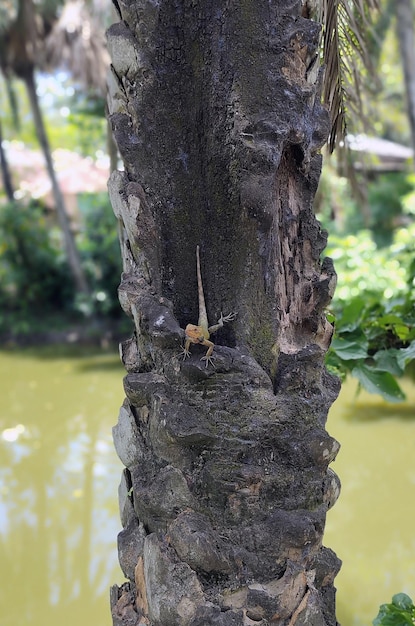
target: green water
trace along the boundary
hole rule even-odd
[[[116,355],[66,356],[48,356],[48,352],[0,353],[0,376],[2,391],[0,398],[0,542],[0,622],[1,626],[89,626],[93,624],[108,626],[112,623],[108,603],[108,590],[110,583],[124,580],[116,560],[116,538],[119,527],[117,489],[122,467],[113,450],[110,427],[115,423],[123,397],[122,384],[123,370]]]
[[[0,574],[0,626],[88,626],[92,624],[111,626],[107,592],[111,583],[124,581],[117,562],[116,537],[119,529],[117,490],[122,467],[112,448],[111,431],[123,399],[122,383],[123,371],[116,354],[57,354],[56,349],[47,351],[0,352]],[[415,597],[415,408],[415,389],[406,384],[409,400],[405,405],[387,405],[373,396],[362,394],[356,402],[354,398],[355,384],[348,383],[330,412],[328,429],[343,445],[333,467],[343,482],[342,496],[328,516],[325,544],[336,550],[344,563],[338,578],[338,618],[344,626],[370,624],[380,604],[401,590]]]
[[[343,567],[336,580],[337,593],[337,617],[344,626],[358,626],[370,624],[377,613],[379,604],[390,601],[393,594],[404,591],[415,600],[415,386],[408,380],[402,385],[407,395],[406,404],[387,404],[374,395],[362,393],[355,399],[356,384],[352,381],[344,386],[339,398],[330,411],[328,423],[328,431],[343,444],[338,456],[332,466],[342,480],[342,492],[340,498],[328,515],[325,538],[325,544],[333,548],[343,561]]]

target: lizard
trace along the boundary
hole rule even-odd
[[[219,320],[215,325],[208,327],[208,321],[205,300],[201,273],[199,245],[196,249],[197,280],[198,292],[199,317],[197,325],[187,324],[185,331],[185,345],[183,348],[183,361],[190,356],[190,344],[198,344],[207,347],[207,353],[200,359],[206,361],[206,368],[210,363],[214,367],[212,354],[215,344],[210,339],[210,335],[214,333],[221,328],[227,323],[231,321],[235,318],[236,313],[231,313],[225,316],[221,313]]]

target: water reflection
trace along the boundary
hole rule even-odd
[[[377,397],[363,392],[356,398],[356,385],[352,380],[343,387],[339,398],[331,409],[328,422],[328,431],[343,444],[333,468],[341,478],[342,492],[339,500],[329,513],[326,528],[325,543],[336,551],[344,563],[337,580],[337,616],[343,626],[361,626],[370,624],[376,615],[380,604],[390,601],[393,594],[402,591],[415,598],[415,536],[414,529],[415,507],[415,387],[410,381],[404,381],[403,386],[408,398],[406,404],[386,404]]]
[[[123,396],[121,383],[123,372],[116,355],[99,355],[81,358],[69,355],[52,358],[48,350],[42,354],[28,352],[21,354],[3,352],[0,356],[0,373],[3,391],[0,400],[0,478],[1,610],[1,626],[35,625],[70,624],[111,623],[107,599],[109,582],[123,579],[117,563],[116,540],[119,525],[116,494],[121,468],[112,447],[111,426],[115,421]]]

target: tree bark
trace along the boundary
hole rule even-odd
[[[116,450],[125,467],[119,490],[122,530],[118,539],[120,562],[128,582],[111,590],[113,625],[146,624],[157,626],[336,624],[334,579],[340,565],[334,553],[322,545],[326,513],[339,494],[339,481],[329,466],[340,446],[324,429],[327,413],[339,390],[339,382],[325,371],[324,358],[333,330],[323,314],[335,288],[335,273],[330,259],[319,260],[327,239],[315,219],[312,207],[321,169],[320,149],[329,134],[329,116],[320,103],[319,76],[308,71],[318,47],[319,25],[302,17],[300,0],[248,0],[232,3],[214,0],[120,0],[121,21],[108,30],[108,42],[113,64],[109,87],[109,116],[126,171],[111,174],[109,190],[114,211],[120,222],[124,270],[119,291],[121,305],[135,323],[135,335],[121,346],[126,397],[113,433]],[[205,351],[193,345],[191,358],[183,362],[180,354],[184,325],[198,320],[195,247],[201,247],[202,271],[210,324],[222,313],[237,312],[237,319],[215,335],[215,367],[199,360]]]
[[[77,290],[81,293],[89,295],[90,291],[88,285],[81,263],[73,234],[70,227],[64,200],[56,175],[49,143],[37,95],[33,69],[31,67],[22,77],[26,86],[34,121],[36,132],[45,160],[48,174],[51,182],[53,195],[59,224],[63,234],[66,254],[68,262]]]
[[[414,23],[415,18],[413,4],[412,0],[398,0],[396,4],[397,28],[398,38],[404,74],[404,78],[406,94],[408,115],[410,124],[412,146],[415,156],[415,46]]]

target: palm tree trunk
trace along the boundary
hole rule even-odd
[[[67,258],[77,290],[81,293],[88,295],[90,292],[80,260],[73,234],[71,230],[63,196],[57,180],[49,143],[37,94],[33,69],[27,71],[23,77],[27,90],[36,130],[37,136],[43,152],[49,177],[51,182],[53,195],[59,223],[63,234],[65,247]]]
[[[415,18],[413,4],[412,0],[397,0],[396,7],[397,25],[398,37],[404,74],[404,78],[407,101],[407,108],[411,132],[412,146],[415,156],[415,47],[414,24]]]
[[[313,201],[321,170],[320,149],[330,132],[328,113],[321,105],[317,77],[307,74],[318,45],[319,25],[301,16],[301,1],[259,0],[225,3],[221,0],[127,0],[118,0],[123,19],[108,30],[108,45],[114,61],[109,100],[110,120],[126,172],[113,172],[108,185],[114,212],[122,224],[121,245],[125,270],[120,287],[120,303],[135,324],[135,335],[120,347],[127,373],[124,383],[126,395],[114,433],[115,448],[125,467],[119,491],[122,529],[118,539],[120,563],[129,583],[111,590],[113,625],[146,624],[153,626],[336,625],[334,579],[340,564],[333,552],[321,544],[327,511],[339,493],[338,477],[328,467],[340,446],[324,430],[328,410],[339,390],[338,380],[328,374],[323,363],[333,332],[323,313],[332,295],[336,279],[331,260],[319,260],[327,239],[313,215]],[[191,345],[191,357],[182,361],[183,328],[198,321],[198,295],[195,251],[199,245],[208,318],[213,325],[221,313],[237,312],[237,318],[214,335],[214,366],[199,359],[206,354],[205,346]]]
[[[1,120],[0,123],[0,166],[1,170],[4,189],[9,202],[14,202],[14,192],[12,180],[9,168],[5,151],[2,143],[3,139]]]

